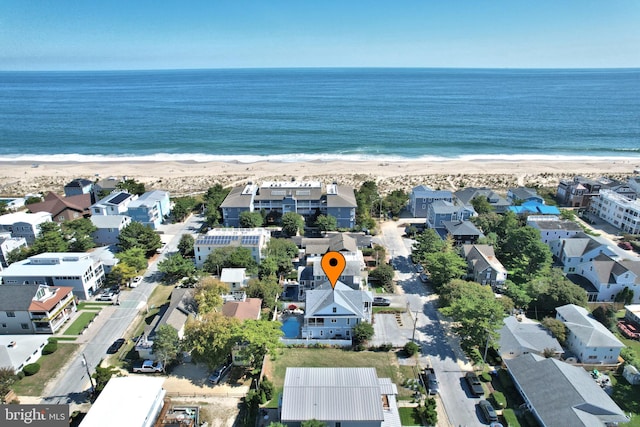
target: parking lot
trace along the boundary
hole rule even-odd
[[[395,347],[401,347],[411,340],[414,327],[414,318],[410,312],[403,312],[401,313],[375,313],[373,316],[374,336],[370,343],[373,346],[377,346],[390,343]],[[391,300],[390,308],[399,308],[406,309],[407,305],[407,298],[403,295],[394,295],[384,294],[384,298]]]

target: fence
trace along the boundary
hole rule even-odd
[[[241,398],[246,395],[246,389],[243,393],[242,391],[224,392],[215,390],[209,393],[182,392],[171,392],[167,391],[165,396],[172,398],[193,398],[204,399],[214,397],[222,397]]]
[[[320,344],[321,345],[337,346],[344,347],[349,347],[353,344],[351,340],[329,339],[322,340],[318,339],[289,339],[281,338],[281,342],[285,345],[297,345],[312,346]]]

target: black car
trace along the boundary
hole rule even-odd
[[[123,338],[119,338],[108,348],[107,353],[108,354],[114,354],[118,352],[121,347],[125,344],[125,339]]]
[[[381,297],[375,297],[373,302],[373,306],[389,306],[390,304],[391,303],[389,299]]]
[[[484,390],[480,381],[478,377],[474,372],[468,372],[465,374],[465,378],[470,388],[472,393],[476,396],[484,396]]]
[[[120,293],[120,287],[118,286],[112,286],[109,290],[111,293],[118,294]]]

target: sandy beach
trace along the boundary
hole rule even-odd
[[[412,161],[392,162],[361,161],[357,162],[336,161],[328,162],[274,162],[266,161],[251,163],[223,162],[120,162],[112,161],[99,163],[81,162],[50,162],[34,164],[27,162],[0,162],[0,196],[22,196],[27,193],[53,191],[61,192],[64,185],[73,178],[100,179],[113,176],[133,178],[144,183],[148,189],[165,189],[175,196],[200,193],[216,183],[226,186],[242,185],[250,181],[259,182],[267,180],[317,180],[327,183],[334,181],[357,187],[365,180],[375,180],[383,193],[396,189],[408,190],[417,185],[424,184],[435,188],[456,190],[462,187],[477,186],[488,186],[498,190],[520,185],[556,186],[559,179],[579,174],[590,177],[605,176],[620,179],[627,179],[640,164],[640,159],[598,161],[498,161],[460,160],[429,162]]]

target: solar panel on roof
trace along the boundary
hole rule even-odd
[[[119,204],[123,201],[130,197],[130,194],[126,193],[120,193],[108,200],[108,203]]]

